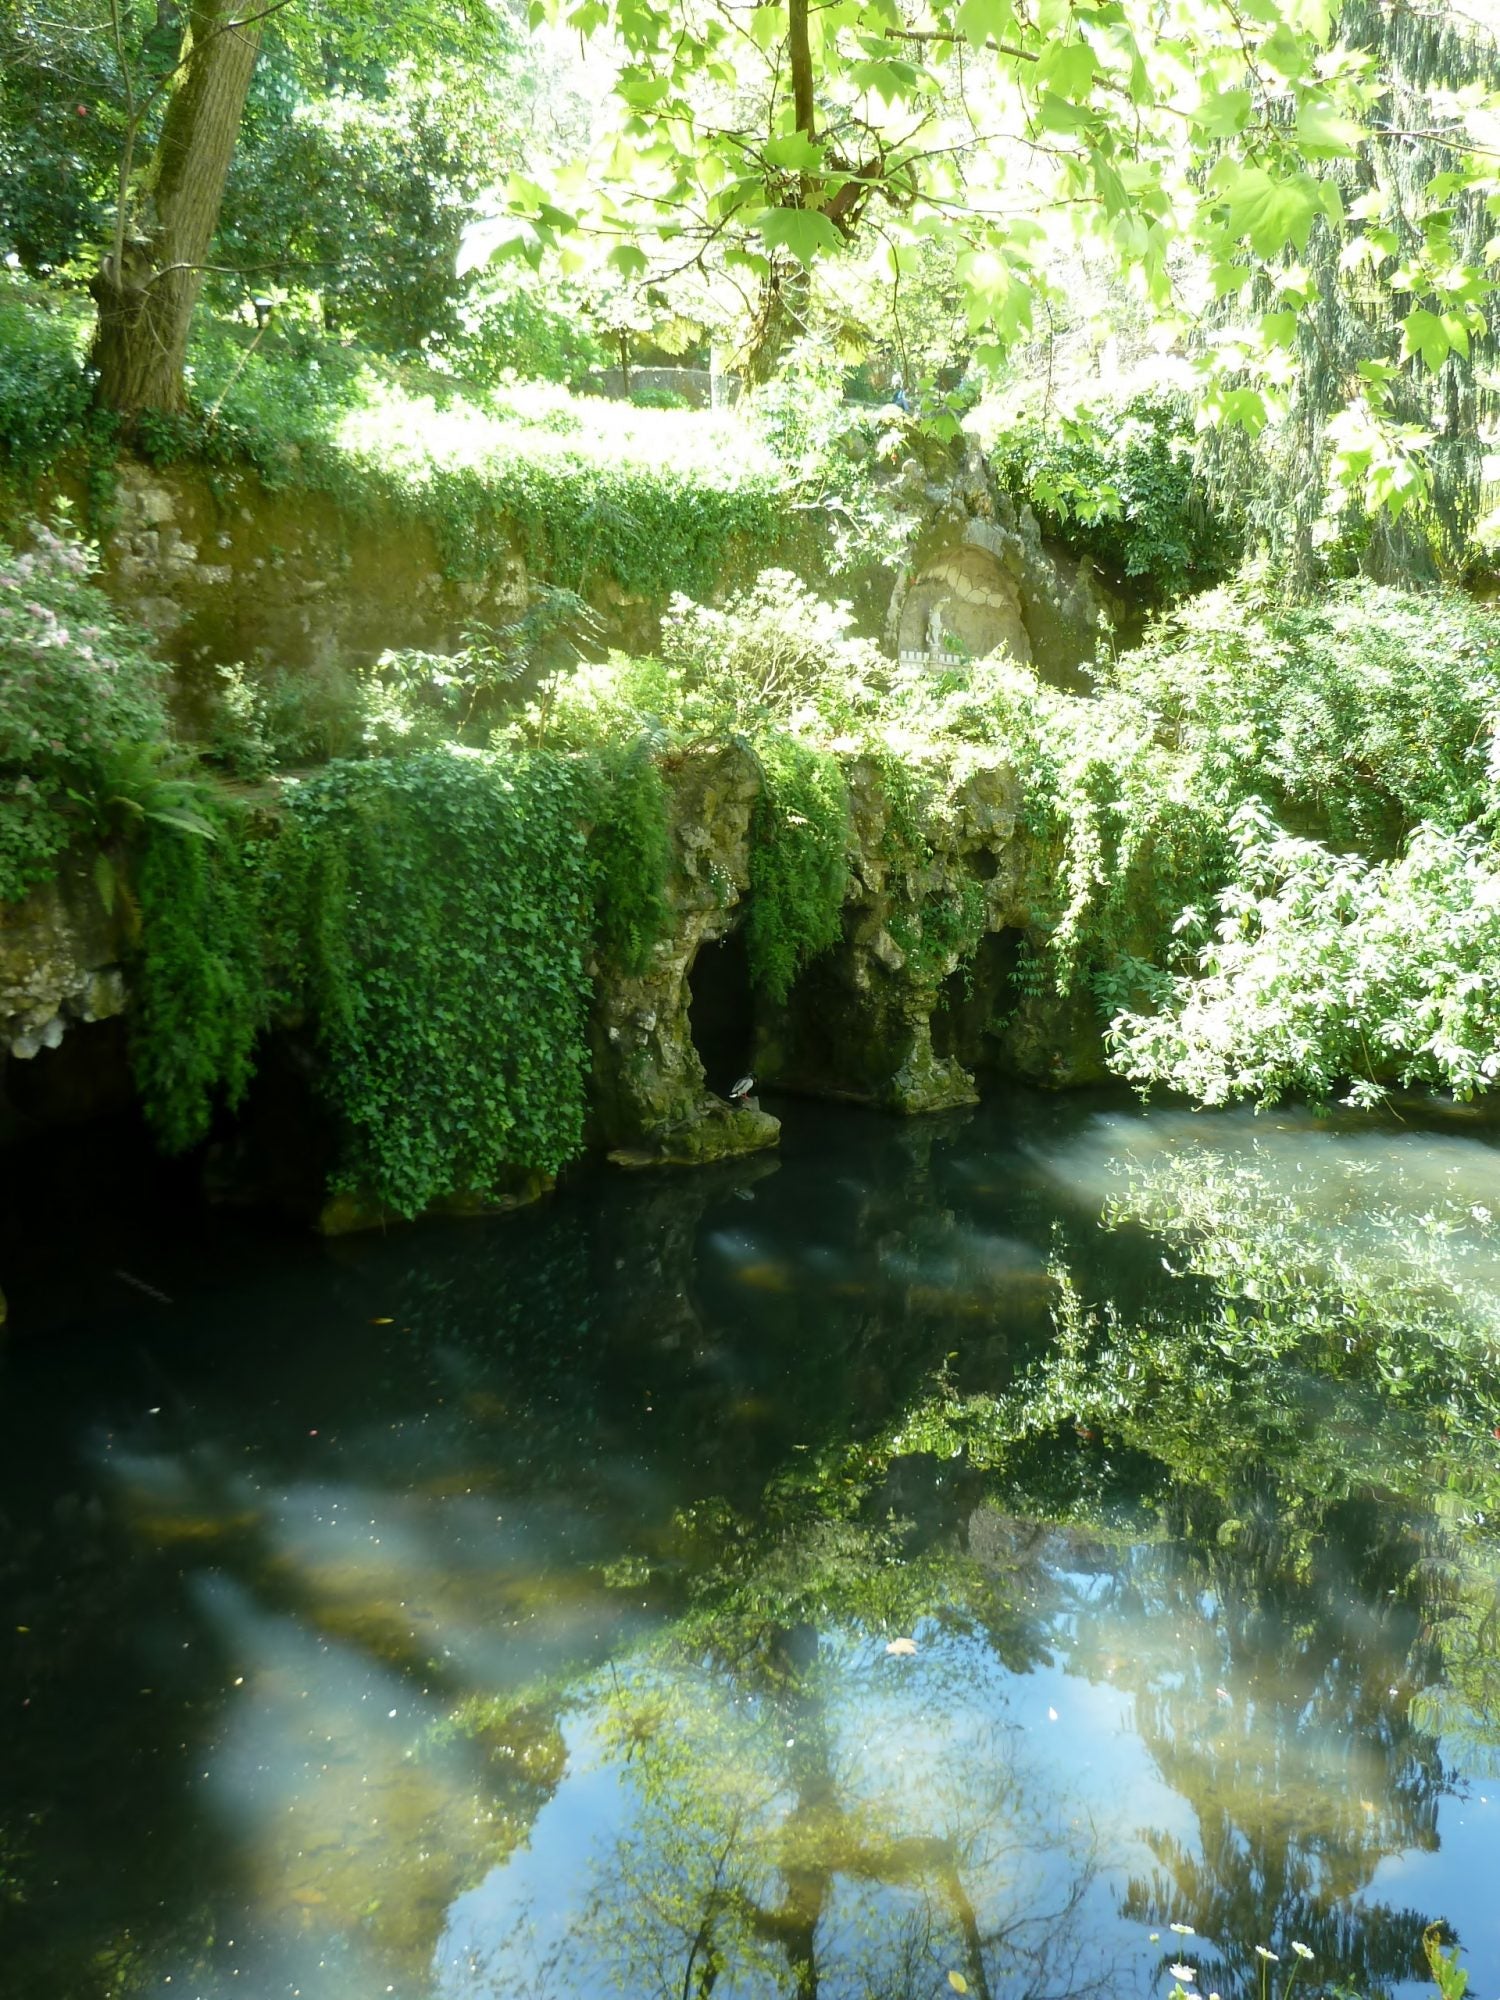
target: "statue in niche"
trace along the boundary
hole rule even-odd
[[[928,615],[926,623],[926,651],[929,659],[935,663],[940,660],[945,649],[946,634],[942,608],[940,604],[934,604]]]

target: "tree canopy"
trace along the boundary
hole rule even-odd
[[[1500,51],[1488,12],[1384,0],[900,0],[739,4],[739,0],[535,0],[530,30],[481,0],[411,0],[389,7],[111,0],[19,1],[0,33],[0,234],[26,269],[95,267],[100,400],[123,409],[181,404],[184,330],[201,290],[219,305],[297,292],[316,297],[324,326],[396,353],[439,352],[472,338],[479,269],[518,256],[542,268],[569,315],[618,340],[715,329],[759,377],[813,327],[850,352],[892,326],[905,374],[1003,376],[1075,315],[1080,290],[1111,284],[1155,340],[1188,353],[1220,483],[1255,514],[1258,535],[1303,572],[1329,519],[1350,506],[1374,521],[1372,567],[1457,569],[1478,510],[1480,433],[1491,416],[1492,300],[1500,193]],[[475,350],[491,368],[527,361],[536,328],[509,306]],[[576,37],[579,89],[556,75],[561,34]]]
[[[1211,323],[1198,355],[1208,419],[1254,436],[1314,386],[1317,439],[1344,490],[1393,515],[1430,495],[1434,460],[1474,411],[1470,363],[1486,344],[1500,182],[1500,105],[1492,35],[1448,10],[1301,0],[903,0],[737,5],[724,0],[544,0],[537,10],[614,49],[616,118],[595,153],[551,178],[513,177],[506,215],[476,240],[475,254],[603,258],[641,282],[707,269],[740,290],[754,322],[750,348],[784,339],[812,270],[861,254],[896,295],[937,251],[951,261],[977,362],[997,366],[1062,308],[1079,249],[1120,269],[1168,336]],[[1329,343],[1316,315],[1337,294],[1370,340]]]

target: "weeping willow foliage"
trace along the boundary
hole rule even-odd
[[[1381,361],[1395,370],[1389,414],[1437,433],[1430,456],[1431,492],[1428,503],[1369,520],[1352,509],[1337,522],[1339,560],[1383,581],[1410,584],[1460,576],[1471,556],[1471,538],[1481,511],[1483,427],[1500,413],[1500,396],[1484,382],[1500,357],[1496,332],[1472,336],[1468,357],[1452,352],[1434,376],[1417,360],[1402,361],[1402,321],[1413,298],[1390,283],[1400,263],[1423,247],[1428,183],[1465,162],[1437,136],[1444,124],[1433,94],[1473,82],[1500,87],[1500,39],[1449,11],[1378,0],[1347,0],[1339,16],[1343,40],[1372,54],[1388,87],[1353,158],[1330,166],[1347,208],[1377,191],[1387,197],[1386,223],[1399,239],[1398,253],[1378,269],[1341,259],[1345,240],[1323,223],[1316,224],[1303,255],[1294,341],[1298,372],[1286,420],[1257,438],[1226,429],[1208,433],[1201,467],[1214,505],[1242,518],[1250,545],[1263,549],[1291,588],[1307,588],[1321,571],[1327,509],[1328,423],[1359,386],[1358,364]],[[1459,260],[1480,265],[1495,226],[1480,194],[1458,192],[1443,203],[1443,226]],[[1252,310],[1272,310],[1291,265],[1290,254],[1279,272],[1258,280]]]

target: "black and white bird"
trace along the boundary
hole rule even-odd
[[[731,1103],[739,1104],[744,1102],[754,1090],[755,1078],[753,1074],[747,1074],[734,1084],[729,1093],[729,1099]]]

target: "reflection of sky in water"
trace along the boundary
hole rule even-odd
[[[884,1641],[842,1634],[824,1643],[815,1678],[823,1703],[817,1759],[831,1777],[836,1801],[811,1812],[805,1844],[831,1877],[818,1922],[820,1993],[836,1996],[903,1990],[891,1982],[903,1957],[937,1971],[966,1965],[963,1937],[935,1852],[948,1845],[985,1944],[992,1981],[1007,1969],[1055,1991],[1148,1991],[1162,1955],[1140,1926],[1122,1938],[1114,1907],[1121,1871],[1148,1858],[1136,1835],[1144,1821],[1190,1835],[1191,1815],[1160,1782],[1128,1722],[1129,1698],[1049,1668],[1018,1677],[1001,1666],[981,1637],[922,1624],[915,1657],[887,1658]],[[682,1964],[714,1888],[744,1877],[777,1899],[779,1834],[796,1837],[796,1723],[773,1711],[750,1726],[720,1680],[687,1676],[667,1682],[698,1755],[688,1761],[694,1780],[651,1801],[650,1748],[622,1753],[609,1725],[610,1689],[601,1686],[567,1726],[568,1777],[538,1818],[528,1845],[453,1904],[436,1957],[436,1990],[443,2000],[496,2000],[513,1993],[646,1993],[651,1970]],[[662,1803],[676,1828],[701,1818],[703,1870],[679,1906],[653,1894],[651,1852]],[[757,1974],[715,1985],[715,1992],[768,1996],[786,1991],[787,1964],[773,1953]],[[624,1897],[600,1906],[599,1889],[633,1883],[632,1921],[621,1921]],[[770,1806],[735,1837],[732,1828],[747,1797]]]
[[[1361,1792],[1377,1780],[1339,1723],[1289,1699],[1256,1662],[1236,1673],[1224,1661],[1212,1598],[1184,1601],[1176,1624],[1107,1602],[1111,1578],[1047,1572],[1056,1660],[1017,1674],[1003,1665],[982,1633],[920,1623],[914,1657],[889,1659],[884,1641],[844,1631],[824,1636],[812,1679],[838,1809],[820,1828],[831,1874],[817,1925],[819,1992],[833,2000],[937,1991],[945,1969],[968,1967],[940,1869],[921,1865],[910,1880],[881,1862],[883,1841],[950,1840],[983,1943],[992,1991],[1127,1995],[1166,1990],[1169,1961],[1202,1964],[1228,1992],[1258,1938],[1173,1935],[1165,1927],[1192,1905],[1165,1906],[1148,1921],[1121,1921],[1127,1880],[1149,1875],[1164,1836],[1203,1859],[1196,1807],[1163,1776],[1161,1751],[1198,1765],[1194,1797],[1214,1796],[1216,1764],[1224,1758],[1230,1809],[1249,1766],[1266,1825],[1333,1848],[1364,1813]],[[434,1963],[439,2000],[673,1991],[709,1897],[710,1875],[682,1868],[669,1909],[650,1894],[652,1841],[661,1844],[659,1812],[642,1792],[651,1752],[622,1746],[608,1719],[636,1683],[627,1662],[614,1681],[595,1684],[567,1725],[568,1771],[525,1847],[453,1903]],[[750,1726],[719,1675],[685,1670],[672,1683],[693,1782],[665,1798],[670,1820],[701,1819],[707,1853],[734,1866],[733,1817],[747,1793],[773,1802],[772,1824],[785,1828],[795,1816],[794,1725],[775,1713]],[[1370,1856],[1363,1904],[1444,1910],[1460,1930],[1481,1993],[1500,1967],[1500,1801],[1475,1793],[1440,1802],[1435,1851]],[[1206,1674],[1214,1679],[1208,1722],[1163,1745],[1142,1735],[1140,1709],[1171,1700]],[[774,1955],[754,1971],[720,1979],[713,1991],[753,2000],[790,1991],[786,1963]],[[753,1835],[739,1839],[748,1877],[775,1882]]]
[[[117,1409],[84,1412],[82,1464],[122,1538],[117,1600],[87,1567],[59,1627],[102,1598],[108,1623],[65,1685],[79,1739],[71,1765],[41,1768],[58,1849],[121,1883],[110,1921],[149,1936],[135,1993],[313,2000],[636,2000],[681,1991],[716,1882],[726,1949],[713,2000],[790,1993],[788,1910],[814,1908],[823,2000],[931,2000],[981,1939],[991,1992],[1122,1999],[1164,1991],[1171,1958],[1210,1965],[1229,2000],[1259,1911],[1444,1915],[1460,1930],[1479,2000],[1500,2000],[1500,1779],[1481,1719],[1404,1673],[1421,1621],[1331,1535],[1318,1579],[1274,1586],[1227,1550],[1209,1582],[1165,1514],[1138,1532],[1037,1525],[1015,1489],[998,1501],[913,1466],[881,1505],[919,1518],[909,1546],[878,1540],[878,1518],[851,1525],[854,1566],[931,1567],[911,1658],[887,1654],[889,1631],[836,1608],[782,1637],[808,1671],[769,1673],[763,1631],[723,1662],[667,1641],[717,1547],[682,1524],[726,1496],[754,1522],[766,1487],[920,1403],[952,1354],[983,1383],[1048,1336],[1049,1259],[1172,1309],[1160,1242],[1086,1236],[1092,1212],[1127,1186],[1213,1162],[1338,1257],[1397,1280],[1434,1243],[1483,1324],[1500,1289],[1500,1154],[1467,1138],[1318,1128],[1304,1121],[1047,1109],[906,1128],[830,1115],[756,1185],[689,1179],[596,1189],[501,1227],[343,1246],[328,1266],[236,1270],[182,1311],[180,1334],[135,1328],[157,1371]],[[95,1800],[100,1778],[152,1772],[137,1855],[106,1834]],[[116,1690],[144,1685],[164,1719],[137,1747]],[[521,1700],[471,1733],[446,1726],[457,1706]],[[63,1965],[70,1908],[36,1899]],[[65,1475],[46,1465],[12,1454],[14,1488]],[[1165,1928],[1177,1916],[1218,1934],[1183,1944]],[[1070,1435],[1053,1456],[1095,1453]]]

